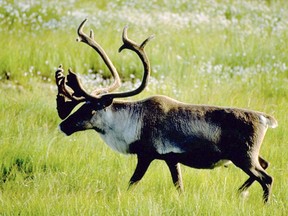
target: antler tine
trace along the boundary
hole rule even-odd
[[[73,90],[73,92],[72,96],[74,100],[81,100],[85,101],[86,98],[87,100],[90,96],[84,89],[82,86],[80,81],[77,75],[69,68],[68,71],[67,80],[66,84]]]
[[[92,94],[95,95],[103,93],[107,93],[113,91],[121,86],[121,81],[118,73],[116,69],[111,61],[103,49],[94,39],[94,33],[91,29],[90,31],[90,35],[89,36],[84,33],[83,30],[84,27],[87,21],[87,19],[86,19],[82,21],[82,22],[79,26],[77,31],[79,38],[78,36],[77,41],[82,42],[87,44],[95,50],[101,57],[110,71],[114,79],[114,82],[109,86],[103,89],[95,89]]]
[[[146,39],[144,40],[140,46],[141,49],[145,49],[144,48],[149,41],[155,37],[155,35],[152,35],[150,36]]]
[[[82,97],[83,98],[76,97],[80,95],[80,88],[82,89],[79,82],[77,77],[71,77],[70,72],[66,79],[63,73],[64,71],[62,67],[62,65],[60,65],[56,71],[55,74],[56,83],[58,88],[58,92],[56,100],[57,104],[57,108],[58,114],[61,119],[65,119],[71,112],[76,105],[80,103],[85,101],[85,94],[81,95]],[[71,90],[67,88],[66,84],[71,88],[73,88]],[[75,89],[79,90],[76,93],[75,90]],[[78,88],[76,85],[79,84]],[[73,90],[74,92],[74,93],[70,91]],[[67,82],[65,81],[68,80]]]
[[[154,35],[149,36],[149,37],[142,42],[141,45],[139,45],[135,42],[132,40],[128,38],[128,26],[125,26],[123,30],[122,37],[123,45],[119,48],[119,52],[120,52],[124,49],[129,49],[135,51],[140,50],[144,50],[144,48],[149,41],[154,38]]]
[[[90,37],[93,41],[94,39],[94,33],[92,29],[90,31]]]
[[[63,73],[64,71],[62,65],[60,65],[55,73],[56,85],[57,83],[58,91],[58,95],[62,95],[69,99],[69,100],[73,100],[73,97],[71,91],[67,89],[65,83],[66,79]]]
[[[83,88],[76,74],[71,71],[71,69],[68,69],[69,74],[68,74],[66,78],[63,73],[64,71],[62,67],[62,65],[60,65],[55,73],[56,85],[57,83],[58,89],[58,94],[60,94],[66,97],[70,100],[76,100],[81,102],[85,101],[84,98],[90,97],[89,96]],[[68,85],[71,89],[72,90],[68,89],[67,88]]]

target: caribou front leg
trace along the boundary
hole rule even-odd
[[[129,189],[132,187],[132,186],[137,184],[142,178],[146,172],[153,159],[138,155],[138,160],[136,168],[129,182],[128,190]]]
[[[172,178],[174,184],[176,188],[180,193],[184,191],[184,186],[183,186],[181,170],[180,165],[179,163],[172,161],[167,160],[165,161],[169,168]]]

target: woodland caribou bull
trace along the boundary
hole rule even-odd
[[[145,89],[150,75],[150,66],[148,58],[144,50],[145,45],[151,40],[151,36],[139,45],[127,37],[127,27],[124,28],[122,37],[123,45],[119,48],[119,52],[125,49],[131,50],[137,54],[143,64],[144,70],[143,78],[139,87],[133,90],[125,92],[113,92],[122,84],[117,71],[103,49],[94,39],[94,34],[91,29],[89,37],[82,31],[87,20],[83,20],[78,29],[78,41],[88,44],[100,55],[112,74],[114,81],[109,87],[95,90],[89,95],[83,88],[76,74],[69,69],[69,73],[65,78],[61,64],[56,72],[56,82],[58,87],[57,102],[57,108],[60,119],[64,119],[59,128],[68,136],[78,131],[93,129],[98,132],[105,142],[113,149],[124,154],[136,154],[138,158],[137,166],[129,182],[129,186],[136,184],[144,175],[150,163],[155,159],[164,160],[168,166],[171,173],[173,182],[177,189],[183,191],[183,185],[179,163],[195,168],[204,169],[211,169],[226,162],[231,162],[244,171],[249,177],[239,189],[239,191],[245,191],[255,180],[260,183],[264,192],[263,196],[264,202],[268,201],[271,190],[273,179],[265,170],[268,166],[268,162],[263,159],[259,154],[260,147],[266,131],[268,127],[277,127],[277,121],[271,116],[261,112],[235,108],[188,104],[180,102],[165,96],[154,96],[138,101],[123,101],[116,98],[124,98],[139,94]],[[85,103],[76,111],[70,115],[74,107],[81,102]]]

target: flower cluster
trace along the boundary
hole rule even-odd
[[[197,53],[190,53],[186,43],[181,37],[174,39],[173,36],[177,36],[177,32],[184,32],[189,35],[201,37],[206,34],[219,34],[216,40],[226,42],[232,37],[237,37],[237,43],[243,44],[251,38],[260,38],[264,41],[272,37],[277,41],[278,45],[285,42],[288,26],[288,18],[287,7],[272,7],[265,1],[260,0],[250,1],[210,0],[206,1],[188,0],[182,0],[174,1],[164,0],[160,3],[154,0],[145,2],[132,0],[107,2],[103,1],[104,7],[96,7],[97,3],[77,4],[76,0],[70,0],[63,2],[54,0],[47,2],[33,0],[27,1],[21,0],[17,1],[0,0],[0,31],[18,32],[56,29],[75,28],[82,19],[89,17],[95,29],[100,29],[109,24],[113,23],[114,27],[119,25],[120,30],[125,24],[134,25],[141,29],[142,33],[159,31],[163,35],[171,35],[172,45],[181,47],[176,52],[174,61],[186,70],[191,70],[195,73],[209,78],[217,83],[225,82],[233,77],[237,77],[244,82],[249,82],[254,75],[268,73],[276,75],[280,73],[286,73],[288,69],[284,57],[279,54],[275,57],[275,52],[260,58],[264,60],[247,63],[241,61],[253,57],[253,48],[244,51],[240,49],[229,54],[227,50],[224,56],[225,61],[221,62],[208,55],[204,57]],[[152,76],[156,74],[157,79],[151,77],[149,88],[166,88],[164,82],[168,66],[163,62],[157,62],[152,67]],[[105,86],[111,82],[109,79],[103,78],[103,74],[99,73],[100,69],[92,70],[87,65],[86,70],[88,75],[82,78],[89,85],[89,80],[93,80],[92,86]],[[123,88],[134,88],[139,84],[140,80],[131,74],[129,81],[124,83]],[[36,70],[33,65],[23,76],[41,76],[41,71]],[[176,85],[171,87],[175,95],[179,94]],[[233,59],[234,63],[229,63],[229,59]],[[50,60],[42,59],[49,64]],[[156,49],[164,48],[156,45]],[[171,49],[169,45],[164,49]],[[132,69],[125,67],[126,71]],[[49,77],[43,77],[49,81]]]
[[[53,29],[61,27],[62,23],[61,17],[60,15],[64,6],[64,3],[51,1],[44,3],[40,1],[8,1],[2,0],[4,1],[0,1],[0,27],[1,25],[0,31],[8,31],[12,33],[17,32],[21,33],[21,31],[26,30],[35,31],[40,30],[44,28],[49,29]]]

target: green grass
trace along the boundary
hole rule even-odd
[[[59,3],[53,1],[36,3],[32,1],[23,8],[24,1],[0,1],[0,8],[0,115],[0,215],[7,215],[270,215],[284,215],[288,211],[287,160],[287,123],[288,89],[287,85],[288,69],[287,3],[283,1],[233,1],[223,0],[198,3],[189,1],[118,1],[114,3],[103,1],[87,1],[75,2],[74,1]],[[128,51],[118,54],[117,50],[121,44],[121,32],[124,25],[129,24],[129,36],[139,43],[151,34],[156,36],[147,46],[146,50],[152,64],[152,78],[147,89],[142,93],[131,99],[140,99],[156,94],[164,94],[185,102],[247,108],[273,114],[280,124],[278,128],[268,130],[260,154],[271,163],[268,171],[274,178],[275,182],[270,203],[264,206],[261,199],[263,189],[256,183],[252,186],[248,198],[244,199],[237,194],[238,188],[248,176],[234,166],[212,170],[197,170],[182,166],[185,194],[179,195],[173,186],[168,169],[162,161],[154,161],[143,179],[133,190],[127,192],[127,185],[136,165],[136,157],[124,156],[112,151],[93,131],[81,132],[68,137],[60,133],[57,127],[60,122],[55,108],[56,89],[54,85],[54,73],[59,64],[63,64],[66,70],[70,67],[85,78],[84,84],[90,87],[96,82],[86,82],[96,73],[102,74],[104,79],[109,78],[109,73],[99,57],[86,45],[75,42],[77,25],[87,16],[89,19],[86,30],[94,29],[96,40],[103,46],[118,70],[126,85],[130,86],[131,74],[136,76],[135,84],[141,77],[142,68],[136,56]]]

